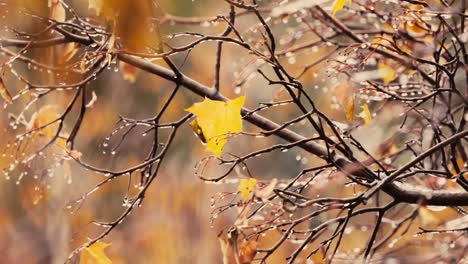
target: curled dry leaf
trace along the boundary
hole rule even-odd
[[[269,197],[273,192],[275,187],[276,187],[278,180],[275,178],[273,178],[264,188],[260,189],[256,189],[255,192],[255,196],[263,200],[268,199]]]
[[[239,245],[237,240],[238,238],[238,232],[236,228],[232,230],[227,232],[223,231],[218,234],[218,238],[223,256],[223,264],[251,264],[257,252],[257,241],[244,241]]]
[[[237,230],[234,230],[230,232],[225,232],[223,231],[218,234],[218,238],[220,245],[223,257],[223,264],[238,264],[239,262],[239,258],[237,252],[238,251],[237,246]]]
[[[98,98],[95,92],[96,91],[92,91],[92,97],[90,101],[85,105],[86,108],[90,108],[93,107],[93,106],[97,100]]]
[[[2,79],[0,77],[0,94],[4,100],[10,104],[14,103],[13,102],[13,100],[11,96]]]

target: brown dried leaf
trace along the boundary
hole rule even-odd
[[[239,262],[239,258],[237,254],[237,232],[236,230],[234,231],[225,233],[223,230],[218,236],[218,238],[223,256],[223,264],[238,264]]]
[[[0,77],[0,94],[4,100],[10,104],[14,103],[13,102],[13,100],[2,79]]]
[[[256,189],[255,192],[255,196],[263,200],[268,198],[273,192],[274,188],[275,188],[278,181],[275,177],[274,179],[271,180],[268,185],[261,189]]]

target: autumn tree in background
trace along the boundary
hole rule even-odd
[[[139,206],[144,211],[150,190],[164,192],[157,183],[165,178],[178,176],[185,165],[205,184],[216,183],[218,190],[204,206],[211,206],[211,221],[204,224],[217,227],[220,258],[224,263],[271,263],[281,261],[286,263],[464,263],[468,261],[468,168],[466,123],[468,119],[468,2],[464,0],[352,0],[281,1],[259,0],[189,1],[69,0],[5,0],[0,3],[2,26],[0,45],[2,55],[0,93],[4,103],[2,137],[2,168],[5,180],[14,182],[26,191],[31,181],[33,204],[48,198],[52,190],[60,188],[60,199],[67,199],[66,212],[75,214],[88,204],[99,203],[102,208],[116,200],[120,205],[118,213],[94,215],[92,234],[77,230],[66,244],[72,247],[62,261],[81,263],[110,263],[115,261],[103,251],[112,241],[108,236],[124,228]],[[169,199],[195,194],[183,190],[184,178],[179,178]],[[81,188],[91,178],[95,185],[71,198],[65,195]],[[49,183],[55,177],[63,177],[68,184],[58,187]],[[110,195],[100,202],[91,198],[107,191]],[[113,107],[105,111],[100,106],[113,102]],[[116,194],[114,184],[125,186]],[[152,258],[144,263],[164,263]],[[123,83],[132,86],[123,92]],[[170,167],[175,159],[179,168]]]

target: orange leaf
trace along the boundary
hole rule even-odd
[[[456,162],[458,166],[458,168],[464,168],[464,163],[462,159],[458,158],[457,160],[456,158]],[[454,166],[453,165],[452,163],[450,167],[452,168],[450,170],[451,174],[455,176],[459,174],[456,171]]]
[[[255,241],[245,241],[241,243],[239,251],[239,257],[240,263],[245,264],[250,264],[253,260],[257,252],[257,242]]]
[[[126,63],[122,61],[119,61],[119,69],[124,79],[132,83],[135,83],[137,74],[138,74],[138,68],[130,64]]]
[[[322,252],[323,251],[319,250],[318,251],[311,255],[311,257],[309,258],[312,262],[314,264],[321,264],[325,263],[324,261],[324,257]]]

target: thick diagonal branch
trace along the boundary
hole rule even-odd
[[[464,206],[468,205],[468,192],[435,191],[427,189],[414,189],[409,185],[392,182],[388,182],[383,185],[381,189],[398,201],[409,203],[417,203],[423,200],[429,205]],[[167,80],[178,82],[186,88],[200,96],[209,98],[215,100],[221,100],[225,101],[228,99],[214,89],[212,89],[182,74],[177,78],[174,72],[161,66],[156,65],[146,60],[133,56],[119,53],[118,58],[123,61],[133,65],[145,71],[159,76]],[[275,131],[275,135],[289,142],[295,142],[304,141],[304,143],[297,145],[306,151],[323,159],[328,159],[329,155],[325,147],[317,143],[304,140],[304,137],[288,129],[282,129]],[[332,162],[347,173],[358,176],[365,177],[367,172],[364,167],[359,167],[354,163],[339,155],[335,155],[332,160],[327,160],[327,162]],[[280,125],[258,114],[250,114],[245,117],[245,120],[262,129],[268,131],[277,129]],[[243,108],[241,113],[246,114],[250,112],[247,108]]]

